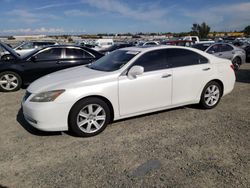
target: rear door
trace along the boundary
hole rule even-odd
[[[180,105],[195,102],[199,96],[201,91],[208,81],[210,81],[211,77],[213,74],[213,65],[209,63],[209,60],[197,53],[187,49],[167,49],[167,59],[173,70],[172,103],[174,105]]]
[[[227,44],[221,44],[220,53],[222,54],[221,57],[227,59],[231,60],[232,59],[234,55],[234,50],[233,52],[234,48],[233,47]]]
[[[67,68],[75,66],[83,65],[88,64],[94,61],[95,60],[95,56],[92,54],[81,48],[73,47],[68,47],[63,50],[63,58],[58,62],[62,68]]]

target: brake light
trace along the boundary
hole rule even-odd
[[[234,65],[232,64],[229,66],[234,70],[235,70],[234,67]]]

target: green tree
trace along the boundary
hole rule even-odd
[[[244,33],[244,34],[249,35],[250,35],[250,25],[246,27],[245,26]]]
[[[199,33],[199,37],[202,38],[206,38],[207,37],[209,33],[211,28],[204,22],[200,25],[199,25],[198,29]]]
[[[199,24],[195,23],[194,23],[191,29],[191,35],[199,35]]]
[[[194,23],[191,29],[191,34],[193,35],[197,35],[201,38],[205,38],[207,37],[209,33],[211,28],[204,22],[201,24]]]

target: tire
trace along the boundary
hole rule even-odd
[[[81,137],[89,137],[94,136],[102,132],[107,126],[110,123],[111,119],[111,112],[109,106],[102,100],[98,98],[92,97],[81,100],[74,105],[71,110],[69,116],[69,130],[70,130],[78,136]]]
[[[22,80],[20,76],[16,73],[11,71],[8,71],[0,73],[0,91],[5,92],[11,92],[16,91],[20,89],[22,84]]]
[[[222,90],[221,86],[218,82],[214,81],[211,81],[205,86],[201,95],[200,104],[201,107],[205,109],[211,109],[217,106],[220,101],[222,94]]]
[[[239,70],[240,66],[241,66],[242,62],[240,57],[235,57],[232,61],[233,66],[234,64],[234,69],[235,71]]]

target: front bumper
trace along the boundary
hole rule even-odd
[[[29,124],[38,129],[44,131],[64,131],[68,130],[68,117],[71,107],[72,106],[68,103],[60,103],[52,102],[42,103],[30,102],[27,98],[27,100],[22,102],[22,104],[23,114],[25,119]]]

